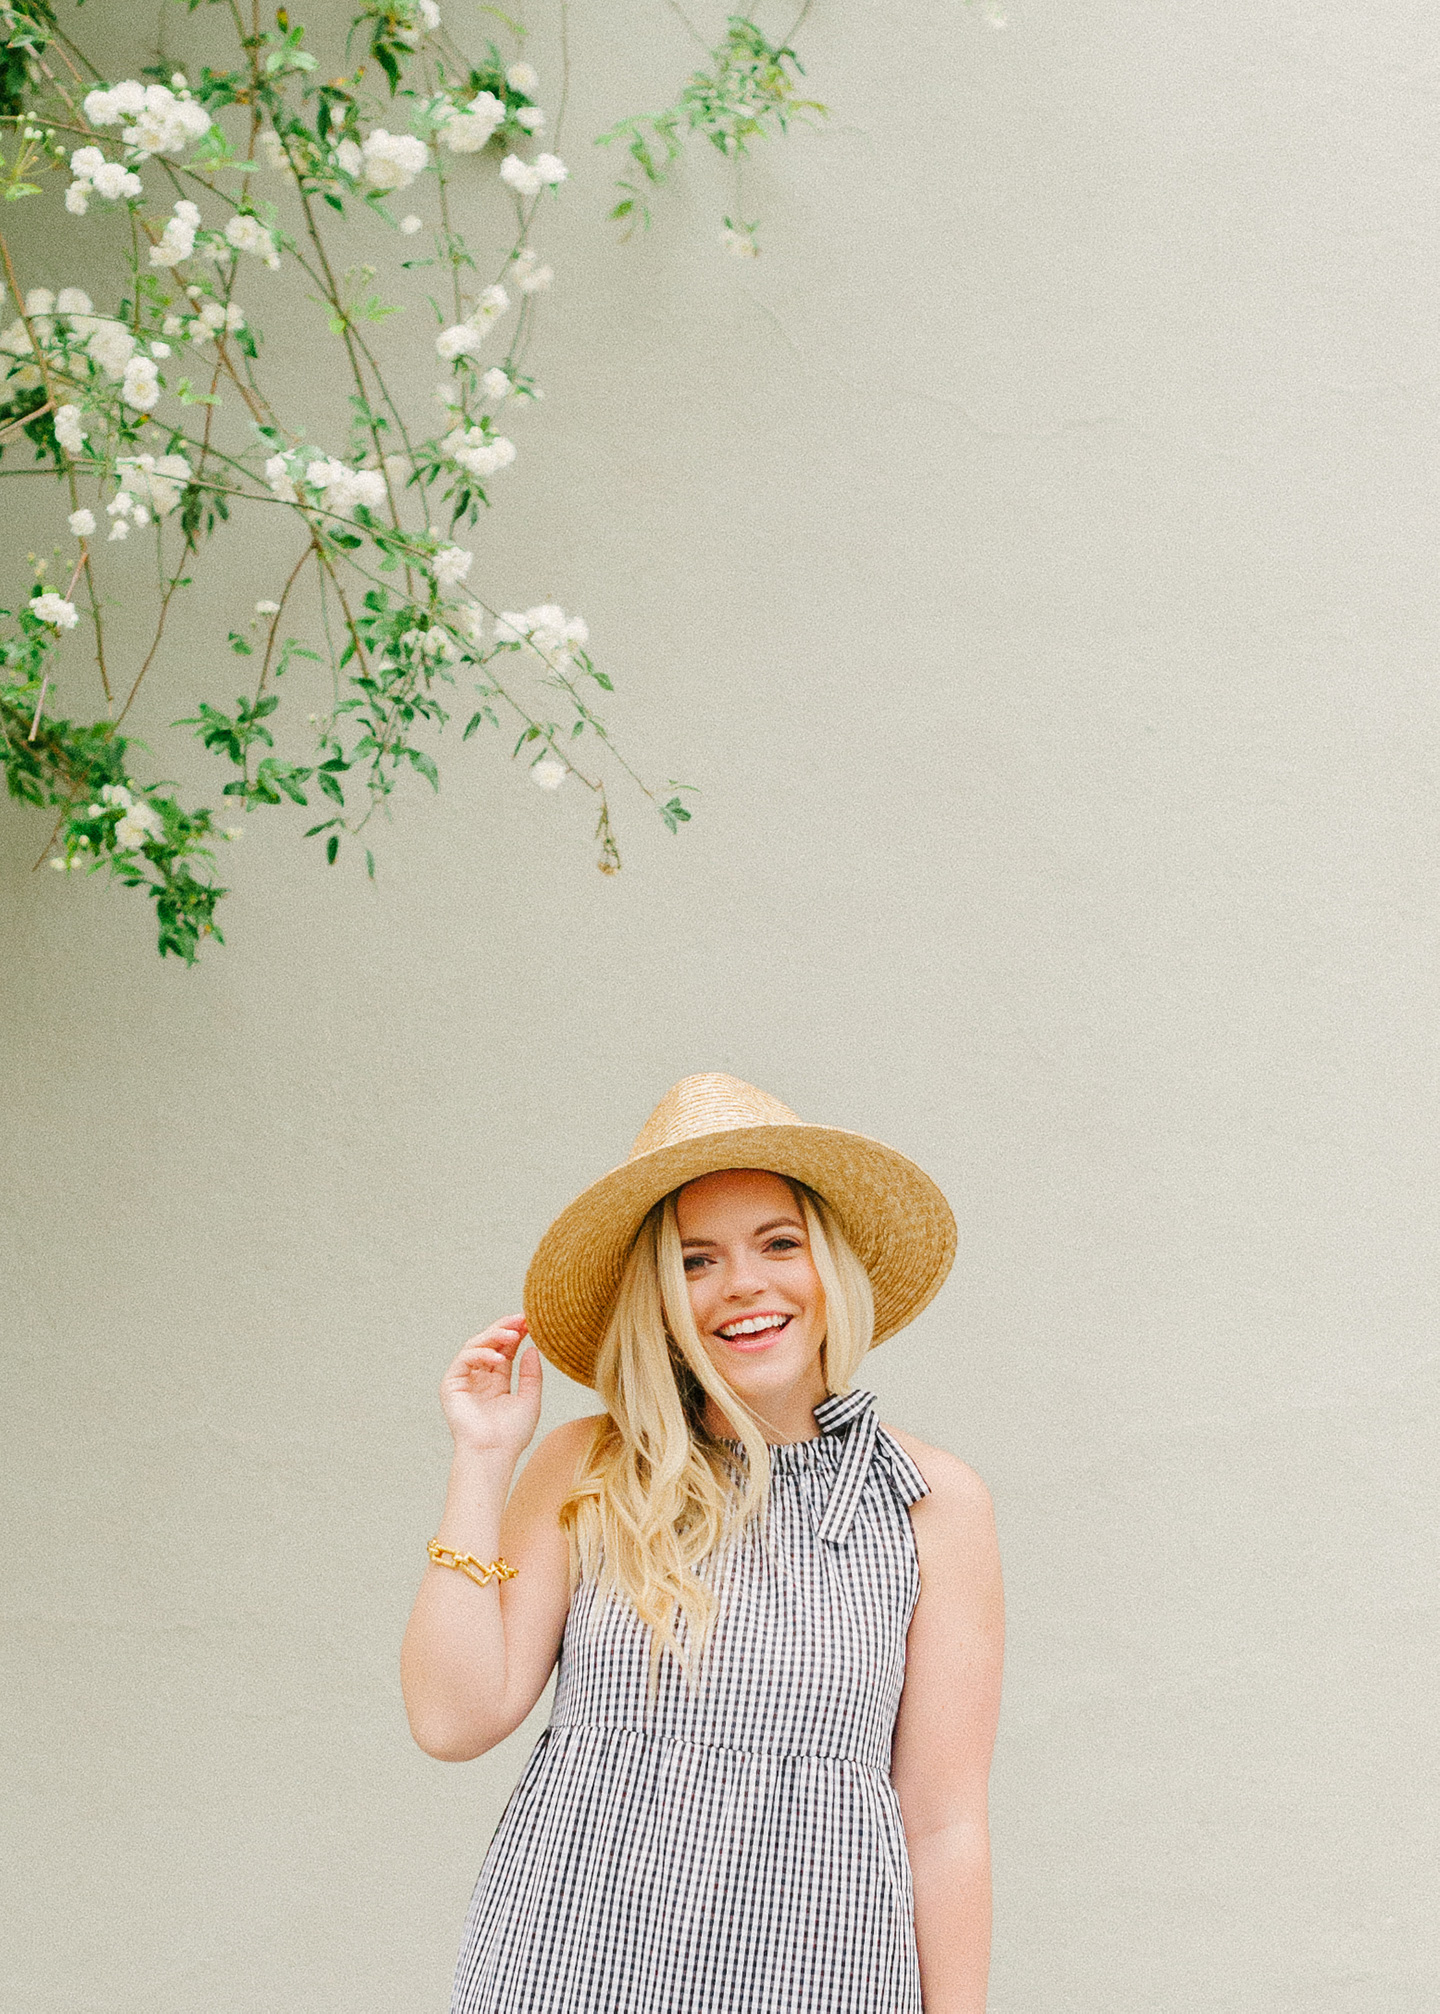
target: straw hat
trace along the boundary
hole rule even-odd
[[[936,1184],[907,1157],[857,1132],[804,1123],[778,1100],[730,1075],[707,1073],[685,1078],[667,1093],[640,1132],[626,1162],[587,1188],[546,1230],[527,1273],[523,1300],[531,1335],[545,1356],[576,1381],[592,1384],[595,1360],[630,1249],[649,1209],[669,1192],[703,1175],[727,1169],[759,1169],[801,1181],[827,1200],[870,1276],[874,1288],[877,1344],[898,1332],[930,1302],[951,1269],[957,1238],[954,1216]]]

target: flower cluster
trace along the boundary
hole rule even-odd
[[[400,191],[410,186],[429,163],[429,150],[423,141],[412,135],[393,135],[382,128],[374,128],[361,144],[349,139],[342,140],[335,149],[336,164],[354,181],[362,181],[378,193]]]
[[[152,266],[172,268],[191,256],[194,250],[196,232],[201,223],[201,213],[197,204],[189,200],[181,200],[176,203],[172,214],[166,223],[159,243],[151,246],[148,259]]]
[[[72,601],[53,591],[42,591],[32,597],[29,604],[29,612],[37,621],[54,626],[58,630],[69,630],[74,628],[78,621],[78,612]]]
[[[55,167],[68,212],[110,222],[129,277],[99,308],[82,288],[32,288],[0,331],[0,450],[21,431],[70,491],[56,517],[71,536],[69,585],[39,577],[0,633],[0,736],[9,788],[30,803],[58,807],[55,865],[108,871],[155,902],[161,951],[193,960],[225,891],[199,867],[222,830],[208,810],[187,810],[159,784],[136,785],[121,724],[157,653],[112,652],[104,637],[111,607],[149,597],[148,581],[123,566],[130,534],[142,531],[159,573],[159,624],[177,586],[196,577],[206,541],[259,501],[292,545],[280,586],[237,619],[228,642],[254,676],[230,713],[207,701],[181,726],[228,766],[222,794],[240,807],[310,803],[308,832],[331,863],[411,774],[439,784],[425,732],[439,734],[466,665],[480,703],[462,734],[517,725],[535,784],[553,791],[571,775],[597,796],[600,866],[618,866],[600,765],[608,735],[590,700],[610,682],[588,657],[586,624],[552,604],[502,616],[488,647],[474,542],[458,543],[489,502],[481,483],[516,461],[516,444],[498,432],[499,409],[542,396],[523,368],[535,296],[554,278],[529,241],[533,200],[568,180],[558,154],[537,152],[546,123],[534,68],[488,51],[458,60],[434,0],[350,0],[371,54],[346,75],[323,79],[291,9],[248,34],[232,9],[239,65],[155,84],[131,78],[86,92],[82,110],[42,65],[25,86],[36,103],[37,177]],[[448,267],[436,296],[456,305],[434,334],[444,421],[416,415],[367,328],[398,305],[376,266],[331,257],[324,205],[364,231],[434,232],[432,257],[405,264]],[[322,310],[313,332],[345,376],[349,428],[332,453],[310,440],[311,416],[283,409],[248,314],[251,261],[279,270],[294,255],[296,289]],[[93,624],[103,712],[60,718],[51,668],[83,607]],[[480,158],[519,202],[500,206],[501,241],[484,251],[461,234]],[[320,680],[308,716],[281,703],[303,681]],[[528,652],[527,668],[549,676],[508,680],[507,650]],[[287,176],[273,206],[262,199],[264,166]],[[407,206],[382,201],[425,180]],[[685,813],[652,798],[668,825]]]
[[[435,555],[431,563],[431,570],[437,587],[442,593],[452,591],[463,582],[470,572],[474,556],[472,552],[452,543],[440,549]]]
[[[465,320],[443,329],[436,339],[436,351],[442,361],[451,362],[478,352],[489,330],[510,305],[510,297],[503,286],[495,283],[484,290],[475,309]]]
[[[140,176],[120,163],[109,161],[100,147],[86,146],[72,152],[70,163],[73,179],[66,195],[66,208],[71,214],[84,215],[88,209],[90,195],[94,193],[110,201],[133,200],[144,192]]]
[[[540,153],[533,163],[527,163],[515,154],[507,155],[501,165],[500,173],[503,180],[522,197],[535,197],[546,187],[558,187],[567,177],[568,171],[563,161],[553,154]]]
[[[443,457],[455,466],[482,480],[511,465],[516,459],[517,451],[513,442],[502,436],[491,435],[483,423],[452,430],[441,443]]]
[[[482,150],[507,117],[506,103],[489,91],[482,91],[462,107],[447,100],[440,100],[432,112],[432,119],[439,135],[440,144],[450,152],[458,154],[476,153]]]
[[[115,815],[116,821],[113,833],[114,844],[121,851],[136,851],[149,841],[161,837],[164,831],[163,819],[143,797],[138,797],[125,785],[104,786],[99,794],[101,802],[88,806],[87,817],[92,821]]]
[[[562,667],[572,662],[589,640],[588,626],[581,617],[567,618],[563,609],[556,604],[538,605],[521,613],[503,611],[496,621],[495,636],[497,644],[528,645],[555,666]]]
[[[86,118],[95,126],[111,126],[130,118],[134,122],[122,128],[121,139],[141,160],[157,156],[177,156],[211,129],[212,121],[205,108],[193,99],[184,76],[178,72],[172,80],[175,90],[159,84],[144,85],[129,79],[109,88],[92,90],[85,98],[83,107]]]
[[[242,252],[255,255],[271,270],[279,269],[280,259],[272,232],[250,212],[239,212],[230,218],[225,228],[224,238],[230,247]]]

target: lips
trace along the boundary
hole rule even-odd
[[[715,1332],[720,1340],[729,1348],[749,1352],[765,1349],[788,1328],[793,1317],[767,1313],[760,1316],[743,1318],[742,1322],[723,1325],[728,1328],[738,1328],[743,1332],[726,1335],[720,1329]],[[744,1322],[763,1320],[765,1327],[744,1331]]]

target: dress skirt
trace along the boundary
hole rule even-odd
[[[876,1420],[872,1395],[856,1391],[817,1406],[818,1438],[772,1448],[767,1516],[722,1557],[716,1582],[719,1610],[699,1689],[692,1695],[669,1657],[650,1701],[649,1635],[628,1605],[581,1583],[566,1621],[552,1715],[502,1816],[474,1889],[455,1977],[451,2014],[922,2014],[909,1861],[888,1763],[904,1675],[905,1637],[920,1587],[908,1506],[928,1492],[917,1468]]]

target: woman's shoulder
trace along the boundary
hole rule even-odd
[[[990,1519],[994,1515],[989,1489],[975,1470],[951,1452],[924,1442],[909,1432],[887,1424],[884,1429],[912,1461],[928,1486],[930,1494],[914,1507],[917,1511],[929,1504],[931,1517],[937,1512],[965,1521]]]
[[[596,1431],[609,1418],[605,1413],[587,1415],[561,1423],[550,1430],[535,1444],[525,1463],[521,1478],[527,1497],[551,1499],[558,1505],[574,1488],[580,1470],[593,1447]]]

